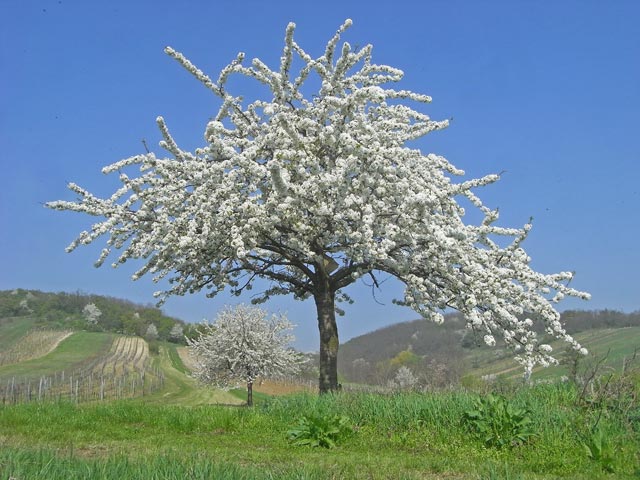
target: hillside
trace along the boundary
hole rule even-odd
[[[8,317],[0,325],[0,405],[46,400],[70,400],[76,403],[83,403],[104,400],[143,398],[146,403],[197,405],[214,403],[239,404],[242,400],[227,392],[199,385],[190,377],[182,364],[177,360],[176,345],[168,342],[147,342],[144,338],[113,333],[46,329],[41,324],[37,330],[32,327],[39,323],[31,317]],[[150,345],[155,345],[155,355],[150,350]]]
[[[462,420],[479,396],[466,389],[380,395],[368,393],[333,395],[285,395],[295,391],[290,386],[284,390],[255,386],[262,405],[255,409],[231,408],[244,404],[244,392],[227,392],[202,386],[186,374],[186,367],[179,354],[185,348],[169,342],[154,342],[158,351],[153,355],[145,338],[115,333],[45,329],[37,316],[5,317],[0,326],[0,357],[7,357],[0,370],[0,471],[14,478],[164,478],[358,478],[425,478],[425,472],[437,472],[427,478],[476,478],[480,468],[488,472],[481,478],[514,478],[510,472],[536,472],[535,478],[613,478],[610,474],[600,475],[602,467],[587,457],[575,432],[590,432],[593,415],[589,415],[589,404],[577,403],[575,385],[539,385],[519,390],[507,405],[525,405],[543,440],[499,450],[482,442]],[[397,325],[354,340],[358,353],[394,355],[381,366],[411,365],[416,371],[421,362],[432,371],[443,372],[429,363],[436,351],[444,363],[447,351],[460,351],[478,362],[478,375],[493,367],[510,368],[494,361],[496,349],[472,348],[458,321],[454,318],[443,328],[421,321]],[[628,413],[638,395],[633,389],[598,421],[610,436],[616,459],[605,465],[625,474],[633,470],[638,435]],[[336,419],[348,422],[333,453],[298,446],[288,441],[283,432],[299,429],[303,418]],[[599,349],[616,348],[612,359],[620,359],[640,334],[640,326],[589,330],[576,334]],[[509,465],[508,476],[496,476],[492,462]],[[375,345],[366,343],[373,338],[388,342],[388,349],[376,352]],[[245,475],[235,468],[236,464],[255,469]],[[207,464],[210,458],[223,464],[217,471]],[[302,467],[306,470],[288,476],[285,469]],[[479,391],[487,387],[478,380]],[[311,466],[319,473],[310,476]]]
[[[532,379],[536,381],[541,381],[563,377],[569,378],[573,375],[580,375],[597,367],[600,374],[612,370],[621,370],[624,362],[629,361],[634,355],[637,350],[640,354],[640,327],[621,327],[619,328],[599,328],[578,332],[574,336],[589,352],[588,356],[583,357],[566,348],[563,342],[558,341],[550,342],[554,350],[554,355],[559,361],[558,365],[546,368],[538,367],[533,370]],[[478,349],[470,354],[467,358],[470,367],[467,372],[478,377],[490,378],[497,376],[513,380],[522,378],[522,367],[515,362],[509,352],[504,350],[492,351],[488,349]]]
[[[70,293],[62,292],[56,293],[31,290],[16,289],[11,291],[0,291],[0,351],[4,350],[8,345],[31,329],[74,330],[82,330],[117,333],[127,335],[146,336],[151,325],[156,332],[151,335],[159,340],[183,342],[184,335],[190,333],[193,326],[178,319],[167,316],[158,308],[148,305],[143,306],[126,300],[80,292]],[[17,318],[22,319],[12,327],[8,326]]]
[[[185,337],[194,335],[197,327],[165,315],[156,307],[139,305],[120,299],[80,293],[52,293],[18,289],[11,291],[0,291],[0,405],[32,401],[69,399],[75,402],[89,402],[129,398],[143,398],[146,403],[190,405],[215,404],[242,404],[244,397],[242,390],[235,394],[198,384],[189,374],[178,354]],[[274,389],[274,385],[256,385],[255,394]],[[293,386],[279,386],[289,392]]]
[[[67,341],[71,332],[92,332],[178,343],[183,343],[185,335],[194,335],[196,326],[165,315],[156,307],[138,305],[125,300],[83,293],[54,293],[17,289],[12,291],[0,291],[0,373],[6,364],[34,361],[28,355],[36,351],[40,357],[56,349],[57,345],[68,346],[80,338],[75,334]],[[459,315],[449,314],[442,326],[422,320],[400,323],[351,339],[340,347],[339,370],[342,381],[386,385],[403,365],[410,368],[426,386],[441,387],[459,383],[464,376],[485,377],[499,374],[511,378],[521,377],[521,368],[513,361],[511,352],[499,344],[494,348],[485,347],[472,331],[468,330]],[[618,369],[623,359],[631,355],[640,343],[640,312],[624,313],[611,310],[597,311],[567,311],[561,315],[566,329],[594,354],[583,365],[607,354],[604,364]],[[534,372],[534,380],[569,374],[571,361],[562,342],[554,342],[555,356],[564,361],[564,365]],[[79,359],[68,368],[83,364],[83,360]],[[316,377],[310,364],[309,378]],[[108,348],[95,345],[95,350]],[[155,352],[158,345],[152,345]],[[95,337],[90,337],[102,345]]]
[[[464,327],[464,322],[458,314],[448,314],[443,325],[438,325],[422,320],[418,320],[396,324],[352,339],[340,346],[339,369],[344,380],[349,382],[386,384],[395,374],[400,366],[406,366],[421,377],[422,382],[435,386],[443,386],[458,382],[464,375],[487,376],[502,374],[512,378],[522,377],[522,369],[512,358],[512,352],[499,344],[494,348],[483,346],[480,338]],[[640,311],[628,314],[611,310],[596,311],[568,311],[562,314],[562,320],[567,331],[573,335],[590,351],[590,355],[583,363],[608,355],[604,365],[620,368],[623,358],[632,355],[635,349],[640,347]],[[564,361],[564,365],[548,369],[535,369],[533,379],[540,379],[568,374],[569,362],[564,343],[555,341],[551,343],[557,358]]]

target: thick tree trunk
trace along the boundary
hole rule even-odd
[[[252,384],[253,386],[252,382],[248,382],[247,385],[247,405],[248,407],[252,407],[253,405]]]
[[[314,296],[317,310],[318,324],[320,339],[319,390],[320,394],[338,390],[337,360],[339,344],[338,332],[335,315],[335,294],[330,287],[328,281],[318,286]]]

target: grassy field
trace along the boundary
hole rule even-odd
[[[612,412],[604,413],[576,405],[576,392],[569,387],[543,385],[520,391],[507,401],[514,405],[528,408],[536,433],[524,444],[500,448],[486,445],[463,420],[466,411],[472,409],[476,395],[463,392],[382,396],[370,394],[344,394],[321,396],[302,394],[262,400],[255,408],[220,406],[187,407],[128,401],[79,406],[66,403],[42,404],[33,403],[0,408],[0,472],[15,479],[110,478],[199,478],[420,479],[481,479],[488,478],[547,479],[558,478],[587,479],[638,478],[640,442],[637,424]],[[287,432],[304,416],[325,418],[344,417],[349,428],[338,437],[336,448],[328,449],[292,445],[287,439]],[[605,440],[600,458],[589,458],[583,446],[591,441],[595,423]]]
[[[188,367],[174,344],[158,343],[158,354],[147,358],[148,349],[143,340],[104,333],[77,332],[62,341],[54,351],[39,358],[0,367],[0,382],[15,377],[25,378],[71,370],[109,359],[107,370],[119,371],[120,360],[143,361],[146,367],[164,373],[162,389],[126,400],[79,403],[55,401],[0,405],[0,480],[92,478],[227,479],[624,479],[640,478],[640,374],[631,377],[623,390],[611,385],[609,395],[586,399],[570,384],[541,384],[526,388],[501,390],[509,410],[494,410],[485,431],[469,420],[484,396],[465,390],[385,395],[366,393],[344,393],[320,396],[271,382],[255,386],[255,408],[243,407],[247,392],[242,388],[228,392],[201,386],[188,375]],[[597,354],[612,351],[607,360],[613,367],[632,354],[640,328],[588,332],[579,338]],[[478,349],[476,375],[501,371],[519,377],[509,360],[497,358],[494,353]],[[289,430],[305,428],[312,438],[331,438],[337,445],[331,449],[294,445],[288,438]],[[29,321],[0,324],[4,349],[23,340],[31,328]],[[519,440],[513,434],[520,429],[527,434]],[[541,376],[559,376],[561,368]]]

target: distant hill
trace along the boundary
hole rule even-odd
[[[151,325],[151,332],[157,339],[182,342],[184,335],[189,333],[194,326],[183,321],[166,315],[159,309],[150,305],[141,305],[125,300],[98,295],[79,292],[72,293],[62,292],[55,293],[32,290],[17,289],[0,291],[0,327],[19,317],[25,320],[21,325],[27,325],[31,328],[64,329],[119,333],[127,335],[146,336]]]
[[[418,320],[396,324],[352,339],[340,346],[339,371],[344,381],[363,383],[385,383],[391,379],[400,366],[406,366],[424,377],[424,382],[439,386],[455,383],[464,375],[472,373],[479,376],[507,372],[512,376],[522,375],[522,370],[512,359],[512,351],[499,344],[494,349],[484,346],[480,338],[476,338],[473,332],[465,328],[465,323],[459,314],[448,314],[442,326],[423,320]],[[624,313],[612,310],[594,311],[567,311],[562,314],[562,321],[567,331],[588,347],[603,336],[612,342],[599,342],[595,351],[603,356],[608,348],[612,348],[611,359],[621,360],[622,356],[631,354],[636,346],[640,346],[640,312]],[[556,342],[554,356],[562,357],[565,346],[562,342]],[[562,370],[557,368],[540,374],[547,377],[550,371],[559,375]],[[610,332],[631,326],[627,331]],[[540,327],[539,335],[544,335]]]
[[[141,398],[147,403],[190,405],[217,404],[234,405],[241,404],[246,394],[240,390],[240,399],[233,393],[202,385],[190,376],[178,353],[187,347],[176,344],[184,342],[184,336],[196,336],[199,327],[165,315],[159,309],[148,305],[144,306],[125,300],[80,292],[72,293],[61,292],[55,293],[21,289],[0,292],[0,406],[33,401],[70,400],[76,403]],[[269,395],[291,391],[301,387],[269,383]],[[256,384],[254,392],[265,392],[262,385]],[[317,379],[317,374],[310,365],[307,370]],[[151,324],[153,333],[148,333]]]

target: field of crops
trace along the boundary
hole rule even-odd
[[[0,403],[10,404],[33,401],[70,399],[75,402],[83,402],[100,400],[130,398],[144,395],[159,389],[163,383],[163,374],[151,364],[147,342],[143,338],[107,335],[82,332],[71,335],[67,331],[65,339],[58,339],[59,348],[42,355],[37,355],[37,360],[29,359],[9,365],[0,368]],[[64,363],[67,349],[75,350],[74,344],[81,344],[85,349],[86,356]],[[55,370],[43,370],[42,366],[48,364],[62,367]],[[25,337],[17,346],[29,340]],[[90,348],[93,341],[96,348]],[[50,345],[43,341],[41,345]]]

